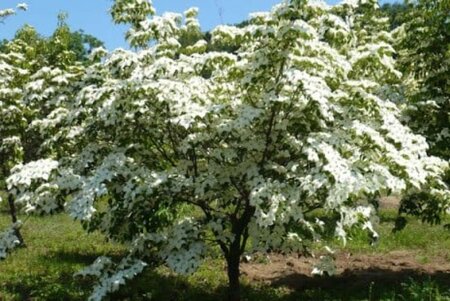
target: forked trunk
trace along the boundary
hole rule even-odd
[[[240,272],[240,258],[244,251],[247,243],[248,235],[248,225],[255,211],[255,210],[250,204],[248,197],[246,196],[243,203],[245,207],[240,219],[235,218],[235,215],[232,219],[232,232],[234,236],[234,239],[228,247],[225,245],[221,245],[223,251],[227,262],[227,273],[229,282],[228,291],[228,301],[241,301]]]

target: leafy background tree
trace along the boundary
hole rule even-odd
[[[60,14],[57,28],[50,38],[44,37],[38,34],[34,28],[27,25],[20,29],[11,41],[3,41],[0,46],[0,58],[5,67],[1,70],[3,79],[1,83],[2,91],[1,96],[0,111],[2,118],[0,122],[0,191],[8,191],[4,179],[8,177],[12,168],[16,165],[36,160],[43,155],[41,145],[43,141],[39,132],[30,126],[33,121],[51,112],[56,104],[54,99],[61,96],[61,90],[53,92],[51,86],[47,89],[44,97],[36,96],[33,92],[34,88],[32,83],[35,79],[39,86],[46,80],[52,79],[47,75],[60,76],[65,72],[79,73],[82,65],[88,63],[88,55],[92,48],[104,45],[97,39],[82,32],[72,32],[65,21],[67,16],[64,14]],[[23,244],[23,239],[18,228],[16,203],[11,192],[6,195],[13,223],[16,224],[14,231],[19,238],[21,244]],[[71,101],[67,97],[64,101]],[[63,88],[65,83],[61,83]]]
[[[104,47],[104,43],[97,38],[81,30],[75,31],[71,30],[67,23],[68,13],[60,13],[58,16],[58,22],[57,27],[50,37],[45,37],[36,32],[33,27],[26,25],[17,32],[13,40],[21,40],[29,42],[29,46],[34,49],[34,53],[30,53],[31,56],[35,56],[40,65],[35,67],[37,69],[45,65],[50,66],[57,66],[58,64],[67,63],[67,59],[80,62],[87,63],[89,55],[94,48],[100,47]],[[8,52],[8,45],[11,41],[3,40],[0,44],[0,52]],[[63,52],[70,57],[68,58],[61,57]]]
[[[431,147],[430,152],[448,160],[450,156],[450,146],[448,142],[450,135],[449,131],[450,93],[450,21],[449,16],[450,2],[440,0],[432,1],[420,1],[409,4],[409,9],[405,16],[408,20],[398,32],[398,42],[396,46],[399,53],[398,65],[404,75],[404,81],[407,87],[406,96],[411,107],[407,107],[410,120],[409,124],[418,132],[427,137]]]
[[[402,25],[395,30],[396,42],[395,46],[398,53],[397,66],[403,74],[401,92],[405,100],[404,105],[405,122],[418,133],[426,137],[430,146],[429,153],[448,161],[450,157],[450,24],[449,12],[450,8],[450,0],[433,0],[431,1],[414,1],[406,3],[400,17]],[[435,199],[429,195],[428,191],[411,192],[404,197],[400,209],[400,214],[405,213],[421,216],[425,221],[436,223],[440,222],[447,209],[442,198]],[[400,217],[398,221],[400,227],[404,225],[404,218]],[[447,172],[445,181],[450,184],[450,172]]]
[[[411,6],[405,3],[400,2],[396,2],[394,3],[386,3],[381,6],[381,10],[389,19],[389,23],[392,30],[397,28],[403,24],[408,20],[409,20],[407,14],[408,12],[411,8]]]

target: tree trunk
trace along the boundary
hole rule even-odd
[[[227,271],[229,283],[228,290],[228,301],[241,301],[240,282],[240,251],[235,252],[232,250],[227,258]]]
[[[17,221],[17,212],[15,204],[13,195],[11,194],[8,195],[8,200],[10,212],[11,220],[12,218],[12,223],[16,223]],[[19,229],[15,227],[14,231],[15,236],[17,237],[20,243],[20,246],[25,246],[25,244],[23,238]]]
[[[244,251],[247,243],[248,235],[248,225],[255,211],[255,208],[250,206],[248,195],[246,195],[243,202],[239,202],[239,204],[244,204],[243,212],[240,218],[237,218],[237,214],[231,216],[231,223],[232,227],[231,231],[235,237],[228,247],[224,243],[220,244],[223,251],[227,262],[227,273],[229,282],[228,291],[228,301],[241,301],[240,278],[240,258]]]

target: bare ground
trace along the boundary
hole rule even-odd
[[[321,277],[312,275],[311,271],[319,259],[273,254],[262,260],[254,260],[242,264],[241,268],[244,278],[251,282],[260,282],[276,286],[282,286],[297,290],[302,290],[312,288],[334,288],[341,285],[349,289],[367,289],[370,283],[396,285],[411,278],[416,279],[431,278],[440,282],[450,285],[450,258],[443,256],[430,257],[423,261],[423,256],[412,250],[392,251],[384,254],[380,253],[372,254],[351,254],[342,252],[336,255],[337,275]],[[400,202],[400,197],[384,197],[380,199],[380,208],[397,210]],[[264,261],[264,263],[257,262]]]
[[[271,255],[266,263],[251,262],[242,264],[242,273],[249,282],[261,282],[277,286],[283,286],[297,290],[312,288],[326,288],[344,285],[349,289],[366,289],[371,282],[381,284],[385,283],[390,285],[402,282],[412,278],[419,278],[430,277],[444,283],[450,283],[450,260],[443,257],[430,258],[428,263],[420,263],[417,255],[412,251],[395,251],[384,254],[356,255],[341,253],[336,256],[337,275],[331,277],[333,281],[329,281],[330,277],[320,277],[311,275],[312,268],[318,259],[278,255]]]
[[[400,198],[396,196],[390,196],[388,197],[382,197],[379,202],[380,206],[380,208],[385,209],[393,209],[397,210],[400,204]]]

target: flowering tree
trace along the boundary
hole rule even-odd
[[[430,146],[429,153],[448,161],[450,157],[450,70],[450,20],[449,16],[450,2],[445,0],[434,0],[430,1],[419,1],[410,3],[402,18],[408,20],[399,28],[395,32],[396,41],[395,46],[398,50],[399,56],[397,66],[403,73],[402,83],[404,98],[404,113],[407,123],[415,132],[425,136]],[[421,216],[424,220],[434,223],[440,222],[442,214],[446,213],[448,207],[442,206],[443,202],[442,196],[436,199],[436,195],[430,195],[427,190],[413,190],[408,193],[403,200],[400,213],[407,213]],[[450,184],[450,172],[446,177],[446,182]]]
[[[0,116],[2,116],[2,120],[0,124],[0,193],[3,189],[5,176],[7,176],[10,168],[19,162],[23,155],[23,151],[15,135],[17,127],[23,130],[24,126],[24,121],[20,109],[16,106],[17,102],[17,97],[20,91],[14,84],[17,79],[17,75],[21,74],[23,70],[15,68],[10,63],[15,60],[20,60],[20,57],[1,56],[0,59]],[[6,250],[10,249],[19,244],[23,244],[23,239],[19,230],[19,225],[16,214],[16,210],[12,195],[8,194],[8,201],[13,225],[0,238],[3,242],[0,246],[0,258],[6,257]],[[15,9],[9,8],[7,9],[0,9],[0,23],[3,23],[6,18],[16,13]],[[27,5],[21,2],[16,8],[22,10],[27,10]],[[3,200],[0,195],[0,202]]]
[[[58,29],[55,34],[53,44],[59,46],[58,50],[52,53],[56,58],[52,64],[42,49],[46,48],[45,42],[32,27],[26,26],[17,32],[16,37],[11,41],[5,44],[0,56],[0,113],[1,117],[0,122],[0,192],[6,192],[12,220],[12,225],[3,235],[8,238],[10,243],[0,246],[0,258],[5,257],[8,250],[15,245],[25,245],[19,229],[22,223],[17,219],[17,205],[21,205],[20,200],[15,200],[13,191],[8,188],[5,181],[14,166],[35,160],[46,153],[45,145],[41,145],[43,140],[32,121],[47,116],[55,107],[59,107],[68,100],[68,96],[71,92],[66,77],[75,77],[81,74],[82,68],[74,59],[72,53],[65,43],[65,32]]]
[[[397,82],[401,75],[393,66],[391,39],[385,19],[378,19],[376,0],[346,1],[336,6],[302,0],[287,1],[274,7],[271,12],[253,14],[245,27],[220,26],[212,31],[212,43],[230,51],[207,51],[206,40],[180,43],[181,38],[200,31],[196,9],[190,9],[182,15],[169,13],[157,17],[149,0],[116,0],[111,11],[115,22],[131,24],[126,39],[140,51],[118,49],[110,53],[101,48],[92,53],[93,62],[80,77],[64,76],[61,82],[79,89],[70,102],[56,102],[54,110],[31,125],[48,137],[43,146],[51,156],[25,165],[17,165],[6,183],[29,212],[51,212],[61,204],[89,230],[100,230],[110,238],[129,244],[129,255],[117,264],[104,256],[79,274],[95,276],[99,279],[90,300],[99,300],[145,269],[150,254],[156,254],[178,273],[193,273],[211,248],[220,248],[226,261],[229,281],[229,301],[240,301],[239,266],[242,253],[257,251],[309,252],[312,244],[318,241],[326,228],[334,228],[336,235],[345,242],[348,229],[359,226],[377,238],[371,219],[375,213],[369,200],[381,193],[401,193],[406,190],[434,185],[434,192],[447,196],[439,177],[447,163],[427,155],[427,145],[424,138],[413,133],[399,121],[399,110],[386,96],[390,84]],[[45,95],[46,86],[33,82],[35,96]],[[319,208],[333,218],[322,220],[311,213]],[[331,267],[321,264],[318,274]],[[56,92],[62,93],[59,86],[49,85]]]

